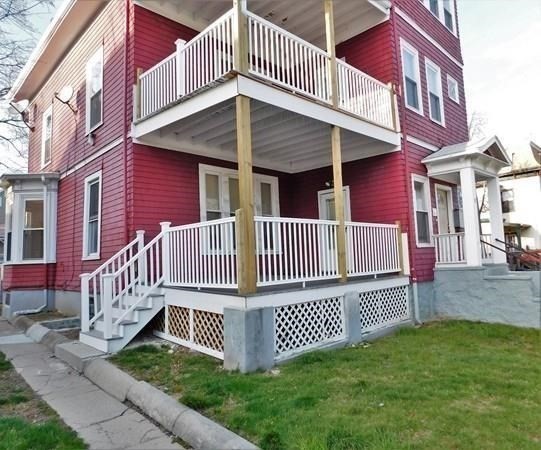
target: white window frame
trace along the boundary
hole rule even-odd
[[[409,109],[423,116],[424,116],[423,107],[423,101],[421,84],[420,69],[420,62],[418,50],[410,44],[404,40],[400,38],[402,72],[403,84],[403,97],[405,106]],[[404,56],[403,58],[404,51],[408,52],[414,56],[416,62],[415,67],[415,71],[417,87],[417,97],[418,95],[419,108],[416,108],[408,104],[407,97],[406,81],[406,77],[404,61]]]
[[[86,177],[84,181],[84,205],[83,228],[83,253],[82,260],[100,260],[101,240],[101,231],[102,209],[102,171],[100,170]],[[99,184],[98,195],[98,219],[97,248],[95,253],[88,253],[88,232],[89,198],[89,186],[95,182],[97,180]]]
[[[18,248],[19,258],[20,262],[30,262],[39,263],[45,261],[45,239],[47,238],[46,233],[46,214],[45,209],[46,205],[43,197],[33,196],[26,196],[22,198],[22,207],[21,214],[22,212],[21,223],[21,231]],[[35,231],[42,230],[43,235],[42,254],[42,258],[24,258],[24,232],[28,230]],[[25,228],[26,216],[25,218],[26,210],[26,204],[30,201],[39,201],[42,203],[43,225],[41,228]],[[11,250],[13,251],[13,247]]]
[[[89,59],[86,64],[86,119],[85,117],[86,125],[86,133],[87,135],[91,133],[103,124],[104,98],[104,79],[103,75],[104,71],[104,57],[103,46],[100,47]],[[92,127],[90,125],[90,117],[91,105],[90,98],[91,76],[92,66],[98,62],[101,62],[101,108],[100,121]]]
[[[427,95],[429,110],[429,117],[431,121],[445,127],[445,113],[443,92],[442,85],[442,73],[440,67],[434,63],[429,59],[425,57],[425,71],[427,91]],[[441,110],[441,121],[436,120],[433,116],[432,106],[431,105],[430,96],[431,92],[438,95],[440,100]],[[429,69],[434,70],[437,74],[437,88],[439,92],[435,92],[431,91],[430,87],[429,78]]]
[[[455,0],[449,0],[450,10],[452,14],[452,29],[448,28],[445,22],[445,14],[444,16],[445,11],[444,4],[443,0],[437,0],[438,4],[438,15],[434,14],[430,7],[430,0],[421,0],[423,4],[427,9],[445,28],[448,31],[456,37],[457,35],[457,27],[455,11],[456,11],[455,4]]]
[[[411,181],[412,192],[413,202],[413,212],[415,227],[415,236],[416,246],[420,248],[423,247],[434,247],[433,230],[432,208],[430,186],[430,182],[429,178],[416,174],[412,174]],[[427,205],[429,241],[428,243],[423,242],[419,242],[418,237],[417,210],[417,203],[415,191],[415,182],[422,183],[424,187],[425,197],[425,201]]]
[[[41,151],[41,168],[46,167],[52,160],[52,137],[53,133],[52,112],[52,104],[43,112],[42,119],[42,128]],[[49,145],[50,151],[49,160],[45,162],[45,153],[46,131],[46,124],[49,117],[51,118],[51,127],[49,139]]]
[[[460,104],[460,94],[458,81],[448,74],[447,77],[447,89],[448,97],[453,101],[458,104]],[[456,87],[456,98],[451,95],[451,86],[453,83]]]
[[[217,175],[219,179],[220,195],[220,210],[222,218],[229,217],[230,211],[229,192],[226,188],[228,182],[228,178],[234,178],[238,179],[238,170],[203,164],[199,164],[200,217],[202,221],[207,221],[206,198],[206,189],[205,176],[208,174],[213,175]],[[254,197],[255,215],[261,215],[261,198],[260,191],[261,181],[271,185],[272,197],[272,214],[275,218],[280,216],[279,205],[279,182],[277,177],[253,173],[254,183]]]

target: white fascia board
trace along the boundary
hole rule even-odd
[[[222,84],[216,86],[203,92],[195,94],[190,98],[177,104],[146,119],[134,123],[132,131],[132,136],[137,139],[173,123],[209,108],[217,104],[235,97],[239,94],[237,79],[236,77]]]
[[[51,21],[41,36],[23,68],[19,73],[12,87],[6,96],[7,101],[14,99],[18,91],[23,83],[39,61],[42,54],[73,6],[75,5],[77,0],[64,0],[60,5]]]
[[[238,88],[239,94],[255,99],[268,104],[273,105],[322,122],[331,124],[350,131],[377,139],[397,146],[400,145],[400,134],[398,133],[356,118],[346,113],[332,109],[328,106],[322,105],[315,102],[287,92],[282,90],[240,75],[238,77]]]

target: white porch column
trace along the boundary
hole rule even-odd
[[[503,222],[503,218],[501,202],[501,198],[499,180],[497,177],[491,177],[487,183],[488,198],[491,232],[491,243],[495,246],[499,248],[505,249],[505,245],[498,241],[505,241]],[[492,259],[494,264],[506,264],[507,262],[506,254],[502,251],[492,249]]]
[[[482,266],[480,238],[480,228],[478,206],[476,192],[475,172],[473,168],[469,167],[460,169],[460,180],[462,196],[464,221],[465,235],[464,242],[466,258],[466,262],[468,266]]]

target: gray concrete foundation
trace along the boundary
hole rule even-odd
[[[274,316],[272,307],[248,309],[232,308],[224,308],[224,368],[228,370],[238,370],[243,373],[250,372],[260,369],[270,369],[274,364]]]
[[[433,314],[438,317],[451,318],[506,324],[523,327],[541,328],[541,306],[538,280],[533,278],[539,277],[539,272],[507,272],[500,267],[481,267],[477,268],[439,268],[435,269]]]
[[[80,292],[65,291],[57,290],[29,289],[27,290],[11,290],[2,292],[2,317],[9,319],[19,314],[25,313],[56,310],[68,316],[78,316],[80,312],[81,295]]]

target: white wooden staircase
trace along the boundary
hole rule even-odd
[[[80,341],[104,352],[110,353],[117,352],[128,344],[164,307],[164,297],[161,286],[164,279],[164,235],[163,231],[144,246],[144,231],[138,231],[135,239],[93,272],[81,275],[81,326]],[[167,227],[169,222],[162,225]]]

